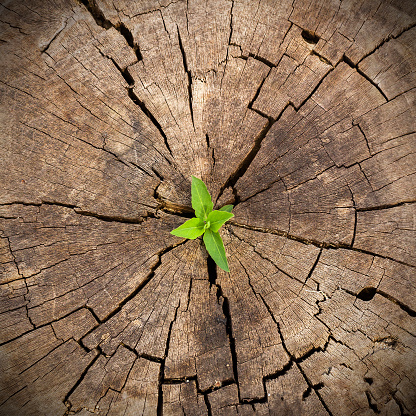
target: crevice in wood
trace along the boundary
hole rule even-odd
[[[265,113],[258,109],[254,108],[250,108],[251,110],[261,116],[270,121],[272,121],[272,118]]]
[[[234,4],[235,6],[234,0],[232,0],[232,3],[230,13],[230,32],[228,41],[228,45],[231,45],[232,38],[233,32],[233,14]]]
[[[195,215],[194,210],[190,207],[174,203],[164,199],[158,192],[159,187],[165,179],[157,170],[155,167],[150,168],[158,178],[160,182],[156,187],[153,194],[154,199],[159,202],[158,203],[155,216],[157,215],[157,211],[160,211],[168,213],[172,215],[175,215],[187,218],[193,218]]]
[[[233,231],[232,229],[229,229],[230,233],[234,236],[241,241],[243,241],[251,247],[252,247],[254,252],[258,255],[264,260],[272,264],[278,271],[292,279],[295,280],[304,285],[307,283],[305,281],[305,283],[297,278],[293,276],[292,276],[286,272],[278,266],[271,260],[260,253],[253,244],[241,237],[236,235]],[[239,262],[240,264],[245,271],[247,275],[248,277],[249,275],[246,269],[240,261]],[[259,294],[254,290],[249,278],[249,284],[253,290],[254,294]]]
[[[0,347],[16,340],[21,337],[44,327],[49,326],[53,329],[51,324],[59,321],[80,310],[85,308],[86,309],[90,310],[90,308],[88,307],[83,306],[78,308],[74,310],[72,310],[58,319],[54,319],[44,324],[43,324],[36,326],[33,324],[34,328],[30,330],[26,331],[19,335],[2,343],[0,343]],[[90,352],[91,350],[86,347],[82,344],[82,340],[78,341],[77,341],[80,345],[85,351]],[[84,337],[94,330],[98,325],[95,326],[83,336]],[[100,321],[97,322],[100,323]]]
[[[293,103],[289,102],[289,104],[291,104],[297,113],[303,105],[310,100],[310,99],[315,93],[324,81],[328,76],[335,68],[335,67],[330,64],[331,66],[328,71],[321,79],[309,95],[301,102],[299,106],[296,107]]]
[[[14,90],[16,90],[26,95],[27,95],[35,100],[37,100],[37,98],[36,97],[32,95],[28,92],[22,89],[15,86],[13,86],[7,83],[2,80],[0,80],[0,83],[7,86],[8,87]]]
[[[152,166],[151,169],[153,172],[157,177],[160,181],[159,185],[165,180],[164,176],[159,172],[155,166]],[[154,198],[157,199],[157,197],[156,196],[158,187],[156,187],[154,192]]]
[[[345,244],[341,243],[337,244],[323,242],[312,239],[303,238],[298,236],[292,235],[284,231],[270,229],[243,224],[230,220],[228,223],[231,225],[247,229],[254,231],[282,236],[286,238],[306,244],[310,244],[320,248],[331,249],[343,249],[350,250],[367,254],[377,257],[386,259],[391,260],[397,263],[405,265],[409,267],[415,268],[416,266],[394,258],[365,250],[350,246],[349,244]]]
[[[311,55],[316,56],[323,62],[326,64],[332,66],[330,67],[334,67],[330,61],[326,58],[318,53],[314,50],[313,49],[310,53]]]
[[[219,290],[219,294],[223,299],[223,313],[226,319],[226,333],[229,339],[230,350],[232,359],[233,373],[235,383],[237,384],[239,401],[241,401],[240,391],[238,381],[237,355],[236,351],[235,340],[233,333],[232,326],[231,315],[228,298],[223,296],[221,287],[217,286]]]
[[[349,185],[347,184],[346,184],[351,196],[352,204],[353,202],[354,214],[354,221],[353,234],[351,240],[350,247],[352,248],[354,245],[355,240],[356,236],[357,226],[358,220],[358,216],[355,199],[354,200],[354,195]]]
[[[267,403],[268,399],[267,392],[266,392],[264,397],[251,399],[243,399],[240,403],[254,406],[255,404],[262,403]],[[264,389],[266,388],[265,385],[265,381],[263,378],[263,383]]]
[[[374,191],[373,187],[366,174],[364,170],[361,165],[361,162],[358,162],[357,165],[359,167],[360,171],[367,182],[371,190],[374,192]]]
[[[158,11],[162,20],[163,25],[164,29],[167,34],[170,40],[170,37],[171,39],[169,31],[167,29],[164,17],[162,12],[161,9],[156,10],[152,11],[153,12]],[[147,14],[146,12],[145,14]]]
[[[215,151],[214,147],[211,148],[210,144],[210,140],[207,132],[206,135],[207,151],[209,152],[210,148],[211,150],[211,155],[212,163],[212,168],[214,168],[216,163],[215,155]]]
[[[318,264],[323,251],[323,249],[321,248],[314,263],[305,280],[303,286],[304,288],[307,284],[307,283],[311,277],[315,270]]]
[[[115,25],[109,20],[107,19],[102,11],[97,4],[96,0],[80,0],[84,5],[87,9],[95,21],[97,25],[107,30],[113,27],[124,37],[127,43],[133,50],[136,56],[138,61],[142,60],[142,56],[138,45],[134,43],[134,39],[132,34],[128,28],[122,23]]]
[[[240,164],[235,172],[232,173],[220,190],[217,199],[218,200],[226,188],[230,187],[234,188],[235,185],[239,178],[243,176],[259,151],[261,147],[261,144],[274,123],[279,120],[286,109],[291,106],[297,111],[308,101],[320,86],[322,83],[334,68],[332,65],[328,72],[325,74],[305,100],[297,107],[291,102],[286,105],[275,119],[255,109],[251,109],[267,119],[267,123],[255,140],[253,147]],[[253,105],[267,76],[262,81],[253,99],[249,104],[249,108]],[[235,203],[236,206],[240,201],[239,199]]]
[[[295,360],[291,353],[288,350],[286,346],[281,332],[280,325],[270,307],[261,294],[254,291],[254,288],[250,285],[254,293],[259,296],[276,326],[279,334],[281,343],[283,348],[289,359],[288,363],[283,366],[282,370],[276,372],[271,375],[267,376],[263,378],[263,383],[264,387],[265,397],[267,397],[267,393],[265,385],[265,379],[275,379],[287,373],[291,369],[292,365]]]
[[[158,206],[157,206],[155,215],[157,216],[157,211],[165,212],[169,214],[187,218],[192,218],[195,216],[195,212],[192,208],[185,205],[176,204],[165,199],[160,195],[158,191],[160,186],[165,179],[161,173],[157,171],[157,169],[152,165],[152,170],[159,180],[160,181],[153,192],[153,198],[158,202]]]
[[[402,30],[396,35],[391,34],[385,38],[371,51],[366,54],[357,62],[357,66],[366,58],[374,53],[379,49],[386,43],[393,39],[395,39],[399,38],[402,34],[415,27],[416,27],[416,23],[414,23],[409,25]]]
[[[165,145],[171,156],[172,156],[172,152],[170,147],[168,141],[167,137],[158,121],[157,120],[146,106],[144,102],[140,100],[134,92],[134,87],[128,87],[127,89],[129,98],[133,101],[133,103],[140,107],[142,111],[149,119],[156,128],[157,128],[164,140]],[[130,75],[128,76],[132,79],[131,75],[129,73],[127,67],[124,73]]]
[[[400,416],[412,416],[409,413],[405,412],[405,408],[402,402],[396,396],[397,390],[392,396],[393,399],[398,406],[400,411]]]
[[[72,404],[70,403],[69,398],[71,395],[81,383],[90,369],[95,363],[102,354],[101,348],[97,347],[97,349],[98,353],[94,356],[90,363],[89,363],[81,374],[79,378],[63,399],[63,403],[70,409],[72,408]]]
[[[355,293],[350,290],[340,287],[340,289],[357,298],[363,301],[367,302],[372,300],[376,294],[381,296],[398,306],[411,317],[416,317],[416,311],[415,311],[396,298],[387,293],[383,291],[378,289],[378,287],[367,286],[357,293]]]
[[[62,28],[58,30],[52,38],[45,46],[41,47],[40,52],[43,53],[47,53],[47,51],[51,45],[65,28],[67,27],[68,21],[70,19],[67,19],[64,24]]]
[[[234,0],[231,0],[230,18],[230,29],[229,34],[227,51],[225,61],[226,65],[228,61],[229,51],[229,46],[231,46],[233,45],[231,41],[232,41],[233,29],[233,18]],[[224,74],[225,72],[225,67],[224,69]],[[221,86],[222,84],[222,79],[221,81]]]
[[[313,315],[315,319],[316,319],[324,325],[327,329],[330,335],[332,331],[331,329],[319,316],[322,312],[322,308],[320,304],[326,301],[331,297],[321,290],[320,289],[320,284],[319,282],[315,282],[317,286],[315,292],[320,293],[323,297],[323,299],[316,299],[315,303],[318,309],[318,312]],[[331,334],[328,340],[327,341],[328,344],[330,337],[331,339]]]
[[[254,141],[254,145],[250,151],[242,161],[234,172],[229,177],[221,188],[218,195],[216,202],[221,196],[225,189],[229,187],[233,188],[238,180],[240,178],[244,175],[247,170],[260,149],[261,143],[264,139],[272,126],[276,120],[269,118],[266,124],[260,133]],[[236,205],[241,201],[236,200],[234,205]]]
[[[23,279],[25,283],[26,287],[26,291],[27,289],[27,285],[25,277],[24,277],[19,268],[18,263],[15,256],[11,246],[11,243],[9,237],[5,235],[3,231],[0,230],[0,237],[5,238],[7,242],[7,245],[9,249],[9,251],[12,257],[13,262],[16,268],[17,272],[21,279],[17,279],[19,280]]]
[[[231,219],[228,223],[231,225],[259,232],[277,235],[296,241],[309,245],[310,244],[322,248],[339,248],[339,247],[328,243],[322,242],[316,240],[299,237],[280,230],[276,230],[259,227],[239,223]],[[341,248],[351,248],[347,245]]]
[[[297,367],[311,390],[313,389],[322,405],[328,414],[328,415],[333,416],[332,412],[330,410],[320,394],[319,390],[324,387],[323,383],[318,383],[317,385],[313,385],[301,367],[298,363],[296,363]]]
[[[189,287],[187,297],[187,304],[185,310],[185,312],[188,312],[189,308],[189,306],[191,298],[191,293],[194,279],[191,276],[189,283]]]
[[[153,176],[143,168],[137,164],[131,161],[129,161],[130,164],[136,168],[141,172],[147,176],[152,178]],[[116,158],[122,162],[115,153],[113,153],[103,147],[104,149],[105,150],[111,154],[113,154]],[[125,165],[129,166],[128,164]],[[169,160],[167,159],[166,159],[167,161]]]
[[[380,411],[377,406],[377,405],[374,401],[374,399],[369,390],[366,390],[365,392],[367,399],[369,407],[374,413],[379,414],[380,412]]]
[[[412,204],[416,203],[416,200],[410,200],[406,201],[403,201],[398,203],[392,204],[388,204],[372,207],[361,208],[357,208],[357,212],[361,212],[372,211],[388,209],[397,207],[402,206],[408,204]]]
[[[202,390],[198,389],[198,393],[203,394],[208,394],[227,386],[236,384],[235,380],[232,378],[230,379],[223,380],[220,382],[215,382],[218,383],[211,386],[204,390]]]
[[[30,365],[23,370],[18,373],[17,375],[20,376],[25,372],[34,366],[49,355],[66,343],[64,342],[62,342],[60,343],[50,350],[43,356],[39,358]],[[55,338],[59,341],[60,340],[59,338]],[[52,331],[54,334],[56,333],[52,330]]]
[[[121,159],[114,153],[105,148],[105,136],[102,136],[103,140],[103,146],[101,147],[96,146],[91,143],[76,136],[71,136],[75,139],[81,142],[98,150],[102,150],[109,154],[115,158],[117,162],[121,163],[130,169],[132,165],[136,167],[138,166],[131,162],[130,161],[131,165],[130,165]],[[60,141],[60,140],[44,131],[33,126],[31,126],[25,123],[21,122],[25,126],[46,135],[52,139]],[[89,109],[78,100],[76,100],[80,106],[90,113],[94,117],[96,117]],[[111,60],[118,69],[118,66],[114,60],[104,55],[99,51],[101,55]],[[51,113],[54,116],[60,119],[65,122],[69,122],[64,120],[55,114]],[[150,176],[149,173],[140,168],[142,172]],[[77,92],[74,90],[64,81],[66,85],[68,85],[75,94]],[[163,155],[162,155],[168,162],[170,164],[172,163]],[[74,123],[73,126],[78,128]],[[57,76],[62,79],[59,75]]]
[[[0,21],[0,22],[5,24],[14,29],[18,29],[19,33],[23,34],[24,35],[28,35],[28,33],[25,33],[21,27],[14,25],[11,24],[11,23],[1,20]],[[3,4],[2,6],[4,7]]]
[[[132,34],[130,30],[122,23],[121,23],[114,26],[125,39],[128,44],[133,50],[136,56],[138,61],[140,61],[143,59],[138,44],[134,43],[134,39]]]
[[[374,381],[373,378],[369,377],[364,377],[364,380],[367,384],[372,385]]]
[[[160,363],[159,381],[158,394],[157,412],[157,416],[163,416],[163,393],[164,375],[164,371],[166,359],[168,355],[169,348],[172,329],[173,325],[176,320],[179,308],[180,308],[180,300],[176,308],[174,317],[170,324],[167,337],[165,350],[163,359]]]
[[[363,249],[359,249],[359,248],[340,245],[338,247],[334,247],[332,246],[328,248],[333,249],[343,248],[371,255],[375,257],[387,259],[406,266],[413,268],[415,268],[416,266],[412,264],[399,260],[389,256],[384,256],[380,254],[376,253]]]
[[[217,289],[217,298],[219,304],[221,297],[223,301],[222,306],[223,314],[226,320],[226,325],[225,327],[227,336],[229,340],[230,350],[231,355],[232,359],[233,375],[233,380],[237,385],[239,401],[241,402],[240,391],[238,381],[237,355],[236,351],[235,340],[233,333],[231,315],[228,298],[223,294],[221,286],[217,282],[216,266],[214,261],[215,269],[215,273],[213,267],[208,265],[207,261],[207,267],[211,267],[211,271],[212,275],[209,276],[211,285],[212,280]]]
[[[315,385],[312,384],[302,369],[299,363],[310,357],[313,354],[319,351],[325,351],[329,343],[329,339],[334,339],[329,335],[327,342],[323,348],[313,348],[301,357],[296,359],[290,352],[287,347],[279,324],[269,306],[262,296],[259,293],[259,295],[273,320],[276,324],[282,345],[283,348],[290,360],[286,367],[285,371],[278,372],[275,376],[271,376],[270,378],[277,378],[285,374],[291,367],[294,362],[301,373],[305,380],[311,390],[313,389],[317,395],[318,398],[329,415],[332,416],[331,412],[319,393],[318,390],[323,387],[322,383]]]
[[[117,348],[116,347],[116,351],[119,347],[122,347],[130,351],[131,352],[137,357],[139,356],[136,350],[128,345],[122,342],[121,342]]]
[[[30,206],[35,207],[33,206],[39,207],[43,204],[48,205],[48,204],[53,205],[55,205],[54,203],[48,203],[47,201],[43,201],[38,203],[37,202],[33,202],[21,201],[18,200],[14,201],[2,203],[1,202],[0,206],[6,206],[17,205]],[[67,208],[74,208],[77,206],[73,205],[67,204],[55,203],[59,206],[63,206]]]
[[[97,48],[100,54],[110,60],[122,76],[127,84],[127,88],[126,86],[128,96],[133,103],[138,106],[141,110],[148,118],[152,124],[156,127],[163,138],[165,146],[172,157],[172,152],[169,145],[167,137],[158,121],[157,120],[147,107],[144,102],[140,100],[134,92],[134,87],[135,83],[134,79],[131,75],[127,67],[123,69],[118,64],[114,59],[104,54]],[[117,160],[129,167],[131,167],[123,161],[116,155],[103,147],[102,149],[114,156]],[[131,162],[129,162],[137,168],[149,175],[149,173],[142,169],[142,168]],[[172,163],[164,156],[165,160],[171,165]]]
[[[207,409],[207,412],[208,416],[212,416],[212,410],[211,405],[208,398],[208,394],[203,394],[204,401]]]
[[[399,300],[395,298],[389,294],[385,292],[378,289],[377,288],[376,293],[382,296],[388,300],[396,304],[411,317],[416,317],[416,312],[406,305]]]
[[[284,365],[282,369],[271,374],[267,375],[263,377],[264,391],[267,393],[267,391],[265,385],[265,381],[268,380],[272,380],[277,379],[282,376],[286,374],[287,374],[288,371],[292,369],[295,360],[288,354],[290,358],[289,362],[288,363]],[[273,320],[276,324],[278,327],[279,325],[275,320],[273,315],[271,315]],[[267,394],[265,396],[262,401],[265,401],[267,398]],[[261,295],[261,298],[264,304],[264,300],[262,296]],[[270,309],[269,312],[270,314]]]
[[[271,68],[263,79],[260,84],[252,100],[249,102],[248,107],[250,109],[257,112],[259,110],[257,110],[252,108],[252,107],[254,103],[257,99],[263,86],[265,81],[269,75],[271,71]],[[261,115],[266,118],[268,118],[269,117],[260,112],[258,112]]]
[[[252,58],[257,60],[261,62],[267,66],[271,68],[278,66],[269,61],[265,58],[255,54],[251,53],[249,53],[249,57],[253,57]],[[267,77],[269,74],[265,77],[267,78]]]
[[[148,218],[156,218],[155,213],[149,212],[145,215],[138,218],[129,218],[117,216],[105,215],[100,214],[80,209],[81,208],[74,208],[74,210],[77,214],[86,216],[90,216],[106,222],[117,222],[121,223],[140,224],[144,222]]]
[[[124,305],[132,299],[151,281],[154,276],[157,269],[161,264],[163,255],[164,255],[172,250],[177,247],[184,244],[188,240],[184,240],[184,241],[177,243],[171,245],[163,249],[157,253],[158,259],[154,266],[151,268],[150,272],[144,280],[139,284],[137,288],[133,291],[125,298],[120,302],[119,301],[119,306],[110,313],[103,319],[102,319],[101,323],[105,323],[111,318],[119,312],[120,312]]]
[[[163,200],[159,198],[160,203],[157,208],[157,209],[161,211],[169,214],[187,218],[194,218],[195,214],[194,210],[190,207],[179,205],[166,200]]]
[[[149,361],[155,362],[156,363],[161,363],[164,361],[158,357],[155,357],[145,353],[141,353],[143,354],[138,355],[138,357],[143,358]],[[127,348],[127,347],[125,344],[124,346]],[[137,355],[137,352],[136,353]]]
[[[225,63],[222,73],[222,75],[220,83],[220,91],[222,91],[222,85],[224,77],[226,72],[227,66],[229,59],[229,50],[232,43],[231,44],[233,29],[233,16],[234,0],[231,0],[230,19],[230,32],[229,36],[227,49],[225,59],[219,62],[218,65],[223,65],[221,64]],[[214,72],[218,72],[216,71],[214,70]]]
[[[192,79],[191,72],[188,67],[186,55],[183,45],[178,25],[177,24],[177,29],[178,39],[180,50],[181,51],[184,70],[187,75],[188,79],[188,101],[192,124],[195,131],[193,108],[192,83]]]
[[[197,382],[197,376],[195,375],[191,376],[187,376],[179,378],[164,378],[163,383],[163,384],[172,385],[178,385],[188,383],[191,381],[193,381]],[[198,388],[198,393],[202,393],[201,392]]]
[[[36,329],[37,328],[35,324],[33,322],[30,316],[29,312],[28,303],[25,304],[26,315],[28,320],[30,324],[31,326],[32,324],[32,329]],[[25,283],[27,291],[26,295],[27,293],[28,295],[28,287],[25,279]]]
[[[216,285],[217,277],[217,267],[215,262],[209,255],[207,259],[208,281],[209,279],[210,286]]]
[[[147,10],[145,12],[141,12],[133,14],[126,13],[126,10],[121,10],[115,9],[119,12],[123,13],[123,15],[131,19],[136,17],[138,16],[142,16],[152,14],[156,12],[162,12],[162,9],[167,9],[170,5],[178,3],[178,2],[182,0],[175,0],[177,1],[172,1],[164,5],[159,3],[159,7]]]
[[[357,126],[361,133],[366,143],[366,145],[370,155],[370,157],[374,155],[373,154],[371,151],[368,140],[364,132],[359,124],[360,123],[356,123],[352,122],[353,127],[354,126]]]
[[[97,5],[95,0],[79,0],[82,2],[89,12],[94,19],[97,25],[107,30],[114,26],[113,25],[110,21],[106,19],[103,13]]]
[[[171,155],[172,157],[172,152],[170,147],[168,141],[167,137],[158,121],[148,109],[143,101],[140,100],[134,92],[133,88],[128,88],[128,95],[131,100],[138,106],[149,119],[152,123],[159,131],[164,140],[165,145],[167,149]]]
[[[22,391],[27,388],[27,386],[23,386],[23,387],[19,389],[11,395],[8,397],[2,402],[0,402],[0,407],[4,405],[5,403],[11,399],[16,395]]]
[[[378,84],[377,84],[356,65],[344,54],[342,58],[341,62],[344,62],[352,68],[355,69],[358,74],[359,74],[374,86],[380,93],[384,98],[387,101],[385,102],[389,101],[387,97]]]
[[[309,397],[312,391],[312,389],[309,385],[306,390],[303,392],[302,397],[302,401],[305,401],[307,397]]]

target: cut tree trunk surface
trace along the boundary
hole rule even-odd
[[[3,0],[0,6],[1,146],[0,173],[0,375],[0,415],[208,415],[416,415],[416,214],[416,3],[412,0],[187,0],[81,0]],[[208,256],[200,238],[193,241],[172,236],[169,232],[193,215],[190,202],[191,174],[204,180],[217,206],[233,203],[235,216],[221,231],[231,272],[222,272]]]

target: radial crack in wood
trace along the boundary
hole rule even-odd
[[[415,266],[416,137],[415,48],[416,5],[414,1],[380,0],[257,0],[154,0],[129,2],[122,0],[13,0],[0,4],[0,148],[0,414],[9,416],[66,415],[190,415],[416,415]],[[191,174],[205,181],[217,209],[233,203],[235,217],[221,229],[231,273],[223,272],[208,255],[200,239],[188,242],[169,233],[194,214],[191,204]]]

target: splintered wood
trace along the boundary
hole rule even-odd
[[[385,416],[416,415],[416,3],[411,0],[145,0],[5,0],[0,6],[0,315],[0,414],[7,416],[69,415],[148,416],[290,415]],[[204,180],[217,208],[233,203],[235,217],[221,229],[231,273],[222,272],[208,256],[201,240],[184,240],[169,233],[191,216],[191,174]]]

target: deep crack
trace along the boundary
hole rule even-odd
[[[274,123],[275,120],[269,119],[265,126],[255,140],[253,146],[251,150],[242,161],[239,165],[235,172],[230,175],[230,176],[221,188],[218,195],[217,200],[221,197],[224,190],[229,187],[233,188],[238,180],[244,175],[247,170],[260,149],[262,141],[263,141],[270,129]],[[234,205],[236,205],[241,201],[236,200]]]
[[[376,83],[367,75],[344,54],[343,59],[342,57],[342,62],[344,62],[352,68],[356,70],[358,74],[359,74],[374,86],[380,93],[384,98],[387,101],[385,102],[389,101],[386,95],[382,90],[378,84]]]
[[[178,311],[180,306],[180,300],[176,308],[174,317],[170,324],[167,337],[165,350],[164,357],[161,363],[160,367],[159,380],[158,395],[157,412],[157,416],[163,416],[163,394],[164,374],[165,362],[168,355],[171,334],[173,325],[176,320]]]
[[[72,406],[69,400],[69,398],[71,395],[84,379],[90,369],[102,354],[98,346],[97,350],[98,352],[88,365],[86,367],[77,381],[69,391],[66,395],[63,400],[63,402],[70,410]]]
[[[179,46],[181,51],[184,70],[187,75],[188,79],[188,101],[192,124],[195,131],[193,108],[192,83],[192,77],[191,72],[188,68],[188,65],[185,51],[183,45],[179,29],[177,25],[177,30]]]

